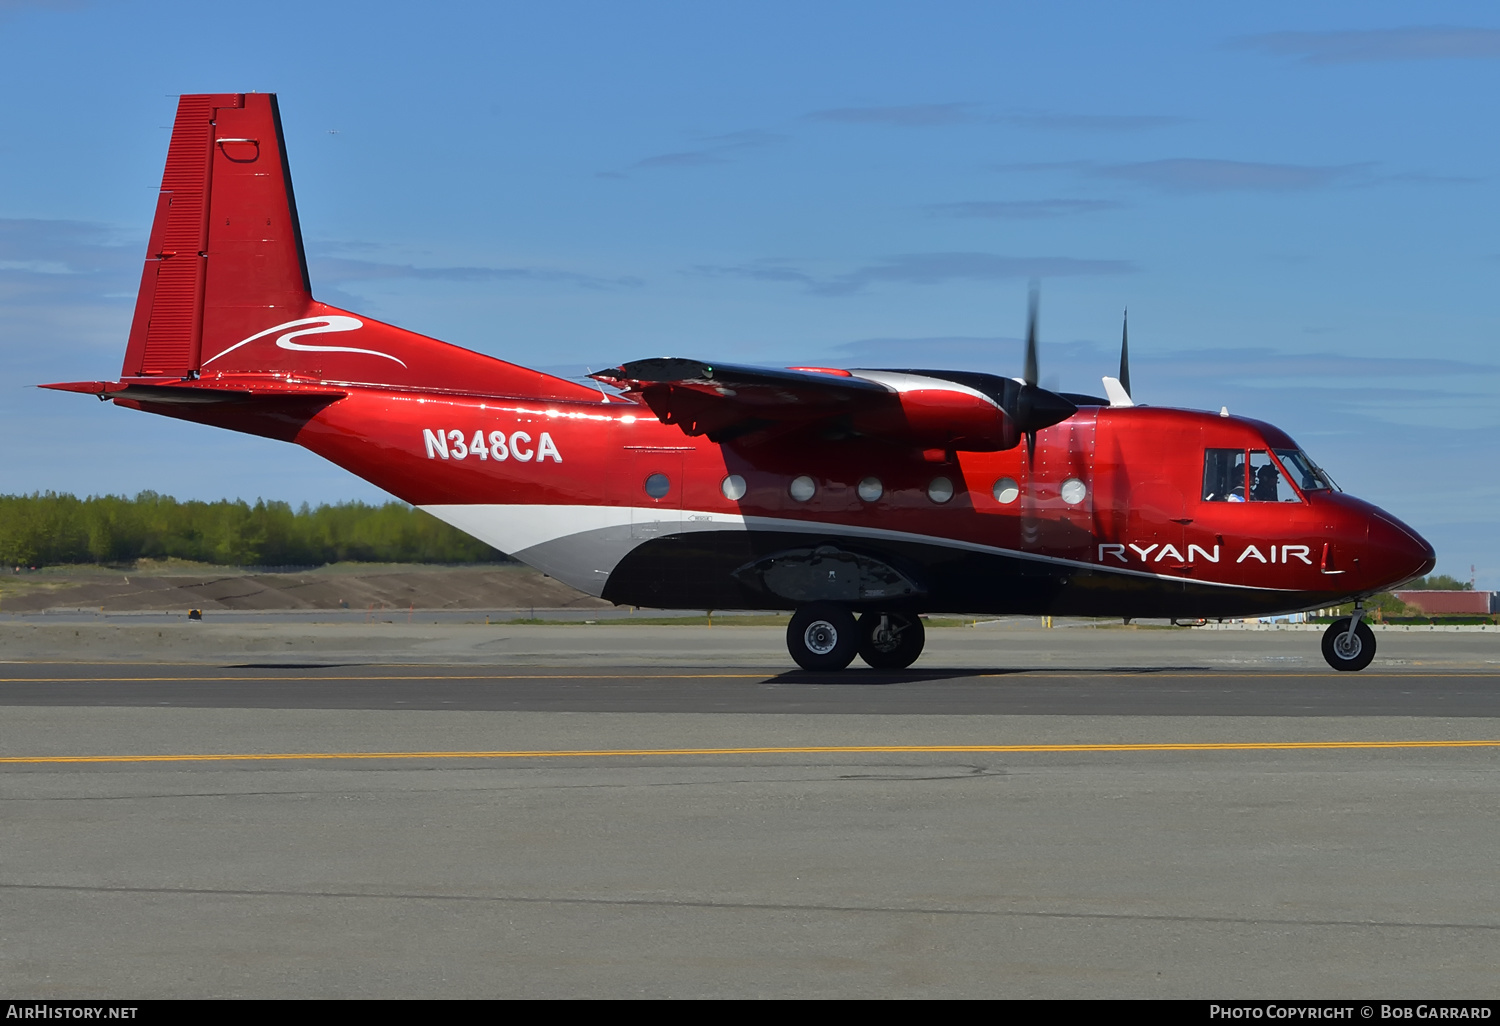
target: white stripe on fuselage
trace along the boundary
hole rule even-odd
[[[1057,566],[1177,583],[1192,583],[1249,591],[1288,591],[1293,590],[1178,577],[1029,552],[951,538],[849,524],[652,507],[516,504],[421,505],[426,512],[532,566],[526,551],[590,532],[613,528],[623,530],[650,525],[651,535],[633,539],[626,535],[617,551],[583,574],[566,572],[560,565],[539,567],[571,586],[598,595],[604,579],[633,548],[653,538],[707,530],[738,530],[845,536],[928,545],[1034,561]]]

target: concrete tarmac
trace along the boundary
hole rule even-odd
[[[139,614],[90,622],[55,622],[50,615],[0,623],[0,664],[10,661],[189,663],[208,665],[263,664],[459,664],[481,666],[666,667],[699,668],[713,665],[781,671],[794,667],[785,647],[785,627],[628,625],[611,622],[576,626],[486,625],[480,613],[467,623],[429,622],[398,616],[394,622],[285,622],[273,617],[160,621]],[[1320,628],[1242,631],[1154,627],[1089,626],[1087,621],[1051,630],[1039,629],[1036,618],[1018,618],[928,630],[925,653],[915,666],[928,669],[1119,668],[1328,669],[1320,653]],[[1461,670],[1500,669],[1500,631],[1376,629],[1378,652],[1375,667]]]
[[[1225,632],[1204,649],[1199,632],[1033,632],[1071,641],[1048,662],[1017,657],[1048,640],[1027,635],[976,669],[957,664],[943,648],[905,674],[789,672],[757,641],[748,660],[705,660],[691,628],[550,628],[582,640],[546,664],[319,665],[322,656],[293,652],[277,665],[56,660],[0,663],[0,990],[30,997],[514,996],[1493,997],[1500,944],[1495,781],[1500,762],[1500,642],[1461,634],[1399,651],[1362,675],[1267,663],[1266,636]],[[593,656],[598,629],[633,632],[643,649]],[[931,632],[960,640],[978,629]]]

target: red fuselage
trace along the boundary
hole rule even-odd
[[[155,411],[295,441],[378,486],[583,590],[628,604],[690,608],[790,608],[794,603],[748,589],[731,576],[744,563],[781,549],[827,543],[864,552],[909,571],[922,593],[903,604],[924,611],[1016,612],[1122,616],[1242,616],[1317,607],[1384,588],[1430,570],[1433,549],[1409,527],[1367,503],[1333,490],[1301,491],[1283,480],[1281,502],[1203,500],[1205,450],[1294,451],[1297,444],[1276,428],[1256,421],[1177,409],[1084,407],[1065,422],[1039,432],[1034,459],[1023,446],[1000,452],[924,452],[856,438],[811,445],[803,441],[739,446],[690,437],[622,396],[540,400],[360,387],[315,411],[180,405]],[[806,476],[814,484],[810,498],[794,498],[792,482]],[[744,481],[741,497],[726,498],[725,480],[733,474]],[[859,487],[872,478],[880,483],[877,499],[860,498]],[[1082,496],[1062,494],[1066,481],[1082,482]]]

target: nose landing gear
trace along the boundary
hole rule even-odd
[[[1376,650],[1376,641],[1373,632],[1368,625],[1362,622],[1363,606],[1357,603],[1350,618],[1334,621],[1323,634],[1322,651],[1325,659],[1333,669],[1343,671],[1358,671],[1367,667],[1374,657]]]
[[[925,631],[920,618],[914,614],[866,612],[856,621],[851,611],[835,603],[814,603],[798,609],[791,619],[787,632],[787,646],[792,657],[803,669],[811,671],[832,671],[845,669],[857,653],[870,667],[878,669],[903,669],[916,660],[924,647]]]

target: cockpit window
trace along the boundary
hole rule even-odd
[[[1329,490],[1334,487],[1331,479],[1302,452],[1294,449],[1280,449],[1274,450],[1282,465],[1293,478],[1300,489],[1304,492]]]
[[[1205,449],[1202,501],[1229,502],[1300,502],[1300,497],[1283,471],[1267,450],[1222,449]],[[1316,483],[1316,488],[1327,488],[1326,479],[1298,450],[1275,450],[1293,474],[1307,477]],[[1301,463],[1288,462],[1285,452],[1301,459]]]
[[[1202,499],[1206,501],[1233,502],[1246,502],[1246,478],[1245,449],[1206,449],[1205,454]]]
[[[1300,498],[1267,452],[1263,450],[1252,450],[1249,454],[1250,500],[1257,502],[1300,502]]]

